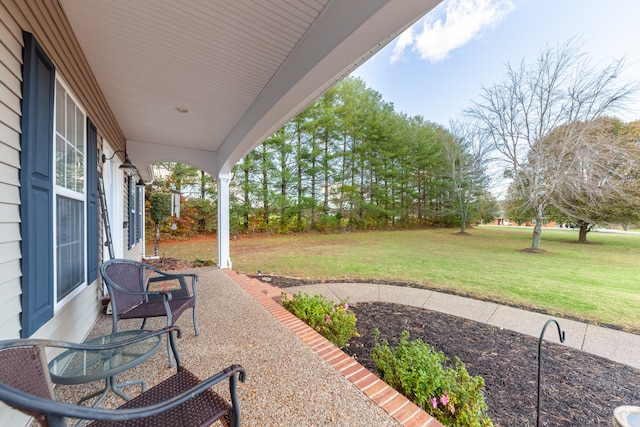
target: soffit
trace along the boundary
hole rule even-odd
[[[127,140],[138,147],[132,159],[136,164],[169,159],[162,156],[170,156],[175,160],[203,159],[217,165],[201,169],[215,172],[229,159],[235,162],[277,126],[289,119],[304,106],[375,52],[399,32],[436,5],[439,1],[371,0],[360,2],[337,0],[228,0],[60,0],[95,76]],[[175,153],[188,152],[192,155],[181,159]],[[176,112],[176,106],[188,109],[187,113]]]

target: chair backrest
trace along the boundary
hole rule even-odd
[[[35,344],[31,345],[27,344],[22,346],[13,346],[0,348],[0,383],[29,394],[48,399],[55,400],[47,367],[46,359],[43,348]],[[48,422],[44,413],[26,409],[15,405],[10,405],[15,408],[35,418],[41,425],[48,426]],[[3,394],[7,390],[2,390]]]
[[[112,308],[118,315],[130,309],[143,303],[145,299],[143,295],[133,295],[122,291],[144,292],[147,279],[147,270],[144,264],[136,261],[124,259],[112,259],[102,264],[101,269],[101,274],[105,282],[112,301]]]

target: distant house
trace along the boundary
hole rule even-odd
[[[493,225],[521,226],[527,226],[531,227],[535,226],[536,220],[534,219],[520,223],[508,219],[503,217],[498,218],[494,218]],[[548,228],[554,228],[558,226],[556,222],[551,220],[544,221],[542,226]]]

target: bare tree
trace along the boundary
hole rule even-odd
[[[576,162],[576,145],[585,139],[575,136],[585,131],[583,125],[607,114],[612,114],[637,91],[638,85],[625,82],[618,76],[624,69],[624,60],[616,60],[602,67],[593,66],[584,54],[580,52],[581,44],[572,39],[556,48],[545,47],[535,62],[528,64],[523,61],[515,68],[509,65],[503,82],[482,89],[481,99],[466,111],[467,115],[479,121],[492,146],[496,150],[513,180],[512,188],[518,193],[518,199],[523,200],[534,213],[535,219],[531,250],[538,251],[545,212],[553,202],[553,195],[564,182],[566,172],[563,168]],[[550,135],[552,131],[562,125],[564,130],[556,150],[552,153],[538,143]]]
[[[466,233],[466,224],[469,220],[470,208],[474,202],[476,202],[487,186],[488,179],[485,172],[488,159],[487,145],[480,140],[482,136],[473,122],[457,120],[450,123],[450,132],[444,140],[443,148],[446,165],[445,176],[450,179],[454,187],[456,210],[461,222],[461,233]]]

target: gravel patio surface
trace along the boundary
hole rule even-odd
[[[234,363],[243,365],[248,373],[246,383],[239,383],[238,391],[241,407],[241,421],[243,426],[398,426],[397,422],[333,368],[326,363],[223,272],[216,268],[201,268],[192,271],[199,273],[197,309],[197,319],[200,335],[195,337],[190,309],[183,314],[177,323],[182,329],[182,338],[178,340],[178,348],[184,365],[201,378],[205,378]],[[175,372],[168,364],[166,346],[164,342],[158,352],[146,362],[117,376],[118,382],[144,378],[149,388]],[[80,397],[102,388],[102,381],[78,386],[56,386],[56,394],[60,400],[74,402]],[[87,339],[110,333],[112,320],[110,316],[101,315]],[[163,317],[148,321],[145,329],[159,329],[165,325]],[[120,321],[119,330],[138,329],[140,321]],[[121,405],[121,400],[111,394],[101,406],[105,407]],[[218,384],[216,391],[228,398],[228,382]],[[137,385],[123,390],[131,396],[139,392]]]

